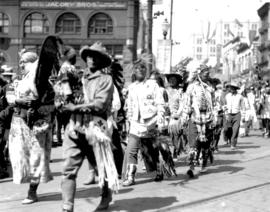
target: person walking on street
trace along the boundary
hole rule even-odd
[[[225,100],[225,108],[224,106],[225,112],[226,122],[227,126],[226,127],[230,130],[228,134],[228,140],[230,143],[232,151],[233,150],[237,149],[236,148],[239,131],[241,118],[242,116],[244,120],[245,114],[245,105],[243,96],[236,91],[241,88],[235,83],[233,81],[229,86],[230,92],[226,95]],[[241,110],[243,111],[241,115]]]
[[[127,118],[130,124],[128,142],[125,154],[125,157],[123,167],[123,173],[124,177],[123,186],[130,186],[135,184],[135,176],[138,160],[138,153],[140,147],[141,149],[142,155],[145,161],[147,171],[156,171],[155,181],[159,181],[163,180],[163,175],[159,161],[159,150],[156,138],[158,132],[156,127],[160,121],[163,121],[164,113],[164,101],[163,96],[156,81],[151,79],[146,79],[147,69],[147,63],[140,59],[133,65],[132,71],[133,69],[135,76],[135,81],[129,87],[128,95],[126,103],[127,109]]]
[[[76,93],[72,93],[81,101],[64,105],[64,109],[70,111],[71,117],[81,118],[81,126],[75,127],[76,136],[69,131],[70,121],[66,128],[63,145],[64,165],[62,175],[62,181],[61,185],[62,193],[62,209],[66,212],[72,212],[74,209],[74,201],[76,189],[76,177],[85,157],[87,157],[89,164],[94,168],[97,166],[99,178],[99,184],[102,189],[101,200],[96,210],[103,210],[108,208],[112,198],[112,190],[118,188],[118,176],[112,153],[107,123],[107,119],[111,112],[112,103],[114,88],[112,77],[100,70],[111,65],[111,60],[105,51],[105,49],[99,41],[90,46],[84,46],[80,51],[80,55],[87,67],[84,71],[81,81],[81,89],[78,89]]]

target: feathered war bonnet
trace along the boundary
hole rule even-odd
[[[135,74],[136,69],[141,68],[143,68],[147,70],[148,65],[152,63],[153,59],[153,58],[150,54],[144,53],[140,55],[136,61],[132,61],[131,63],[126,66],[126,71],[132,74],[133,77]],[[151,71],[150,69],[149,71]]]

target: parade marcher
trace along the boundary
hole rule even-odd
[[[248,136],[249,132],[250,118],[251,120],[250,113],[250,106],[247,94],[247,89],[244,89],[242,93],[243,100],[245,107],[240,110],[241,114],[245,114],[246,115],[242,117],[240,123],[239,136],[242,137]],[[244,110],[246,111],[243,111]]]
[[[74,207],[74,200],[76,189],[76,178],[79,170],[85,157],[87,157],[89,163],[94,169],[97,165],[99,180],[99,185],[102,189],[101,200],[96,210],[103,210],[108,208],[109,204],[112,200],[112,189],[118,189],[118,176],[113,157],[111,147],[111,139],[108,132],[107,119],[111,112],[114,87],[112,77],[101,71],[102,69],[111,66],[111,58],[106,54],[105,49],[99,41],[90,46],[84,46],[80,51],[80,55],[87,66],[83,73],[81,92],[74,94],[76,95],[80,94],[80,99],[84,99],[84,103],[79,102],[78,104],[69,103],[63,107],[76,116],[82,115],[82,127],[74,129],[77,131],[77,137],[72,136],[69,132],[69,125],[66,127],[63,145],[64,157],[64,164],[62,176],[62,185],[61,183],[63,204],[62,207],[64,211],[73,211]]]
[[[184,141],[182,138],[183,133],[183,129],[181,124],[180,117],[183,109],[183,105],[184,95],[182,88],[180,88],[180,83],[182,83],[182,78],[178,72],[177,70],[174,72],[172,72],[165,75],[167,79],[169,85],[166,89],[168,93],[169,100],[168,102],[170,114],[169,127],[169,132],[172,140],[173,152],[173,158],[176,159],[179,155],[180,157],[180,153],[184,151],[184,145],[185,147]]]
[[[248,127],[247,131],[249,131],[251,129],[255,129],[255,125],[259,124],[258,123],[258,122],[256,114],[255,106],[256,102],[256,98],[254,92],[254,87],[250,87],[247,92],[247,96],[250,108],[249,112],[250,116],[249,122],[247,126]]]
[[[245,115],[245,105],[243,96],[236,91],[241,88],[235,83],[233,82],[229,84],[229,86],[230,92],[226,95],[225,100],[225,105],[224,109],[225,109],[226,124],[229,131],[227,135],[228,137],[228,142],[230,143],[232,151],[233,150],[237,149],[236,148],[240,125],[241,117],[244,119]],[[243,112],[243,114],[241,114],[241,109]]]
[[[8,76],[13,76],[13,75],[10,68],[10,70],[5,70],[3,71],[5,72],[0,75],[0,179],[1,179],[9,177],[9,174],[7,170],[8,166],[7,165],[8,160],[7,162],[6,158],[5,153],[7,146],[7,139],[8,131],[10,127],[10,125],[13,109],[12,107],[8,105],[8,103],[6,93],[7,87],[9,87],[11,83],[11,82],[6,81],[6,74],[10,75]]]
[[[52,139],[52,113],[54,110],[54,94],[53,89],[48,80],[53,68],[58,66],[60,39],[54,36],[48,36],[45,40],[42,46],[39,59],[36,53],[32,52],[22,51],[20,61],[20,65],[22,73],[22,79],[20,80],[15,88],[15,94],[14,111],[11,123],[9,138],[9,151],[13,172],[13,182],[17,184],[30,182],[27,198],[22,201],[22,204],[30,204],[37,201],[37,190],[39,183],[46,183],[52,179],[52,175],[49,167]]]
[[[138,153],[140,146],[141,148],[142,155],[144,159],[147,171],[156,171],[155,181],[159,181],[163,180],[163,175],[159,161],[159,151],[156,139],[157,133],[157,126],[160,121],[163,120],[164,108],[164,100],[158,85],[154,80],[146,78],[147,70],[147,63],[141,59],[139,59],[132,65],[132,69],[134,72],[136,81],[129,86],[126,106],[127,104],[127,117],[130,123],[128,140],[123,167],[123,171],[124,177],[123,186],[130,186],[135,184],[135,175],[137,167]]]
[[[264,120],[264,127],[265,125],[264,132],[264,137],[269,138],[270,136],[270,88],[269,86],[265,88],[265,92],[262,103],[262,111],[261,115],[263,120]]]
[[[220,84],[219,83],[216,87],[214,102],[214,138],[213,145],[214,151],[218,152],[218,145],[220,138],[221,133],[223,126],[224,120],[224,112],[222,108],[222,96],[223,92],[222,89],[222,85]]]
[[[189,83],[186,93],[186,98],[184,103],[183,116],[184,120],[189,124],[189,162],[190,167],[187,173],[190,177],[194,177],[194,171],[195,167],[198,163],[199,158],[201,153],[202,159],[201,168],[200,172],[205,172],[207,164],[208,159],[213,160],[210,145],[212,141],[212,131],[211,127],[213,119],[213,111],[212,88],[206,84],[208,73],[204,73],[210,70],[206,68],[201,69],[201,66],[195,61],[193,61],[186,67],[189,72]]]
[[[62,111],[61,107],[65,104],[70,101],[75,101],[72,97],[72,88],[74,91],[77,79],[77,75],[75,67],[76,59],[76,52],[72,47],[68,46],[66,46],[64,52],[63,51],[64,60],[63,64],[62,64],[55,83],[54,88],[56,93],[55,102],[56,110],[57,108],[56,115],[56,132],[58,145],[61,146],[62,144],[62,126],[65,129],[70,119],[70,115],[68,111]],[[73,127],[71,131],[71,133],[75,134],[74,130],[75,126],[74,127],[75,123],[72,123]]]

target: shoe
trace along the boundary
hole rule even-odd
[[[157,174],[154,180],[155,182],[159,182],[163,180],[164,176],[163,174]]]
[[[125,187],[133,185],[135,185],[135,180],[133,179],[128,179],[124,180],[122,185]]]
[[[102,198],[97,208],[96,207],[96,211],[104,210],[108,209],[109,205],[109,204],[112,200],[112,193],[111,189],[108,188],[108,184],[105,184],[102,189]]]
[[[189,169],[187,172],[187,175],[191,178],[195,177],[194,176],[194,174],[193,170]]]
[[[122,185],[125,187],[130,186],[135,184],[135,176],[136,170],[137,168],[135,164],[128,164],[126,175]]]
[[[237,148],[233,146],[231,146],[231,150],[236,150]]]
[[[36,197],[33,198],[32,196],[32,198],[28,197],[24,199],[21,203],[25,205],[26,204],[30,204],[34,203],[38,201],[38,198]]]
[[[89,178],[84,182],[83,183],[84,185],[88,185],[95,184],[95,172],[91,170],[90,173]]]

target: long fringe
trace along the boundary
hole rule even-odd
[[[99,185],[101,188],[106,180],[108,183],[109,188],[117,192],[118,192],[119,188],[119,183],[117,170],[115,166],[114,159],[111,147],[111,138],[101,131],[99,127],[94,125],[94,122],[90,123],[89,127],[86,132],[86,136],[87,140],[91,142],[95,156],[99,175]]]

